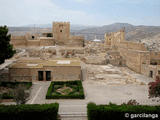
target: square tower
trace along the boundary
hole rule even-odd
[[[60,44],[64,44],[65,43],[69,40],[70,34],[70,23],[68,22],[53,22],[53,37],[55,38],[55,42]]]

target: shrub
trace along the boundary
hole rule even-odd
[[[158,76],[157,75],[156,80],[155,82],[151,82],[147,85],[149,85],[149,95],[150,99],[152,97],[160,97],[160,77]]]
[[[3,96],[0,98],[5,99],[13,99],[13,93],[7,92],[9,93],[4,93],[0,96]]]
[[[18,88],[18,86],[22,85],[23,86],[27,89],[28,89],[32,86],[32,82],[0,82],[0,86],[6,87],[9,88],[14,89]],[[13,99],[14,95],[13,91],[9,91],[7,92],[2,94],[0,93],[1,98],[4,99]]]
[[[23,85],[20,85],[16,88],[15,88],[13,97],[14,101],[18,104],[25,104],[27,102],[29,95],[29,93],[25,91],[28,89]]]
[[[58,107],[59,107],[58,103],[54,103],[52,104],[44,104],[40,105],[36,104],[32,105],[10,105],[4,106],[6,105],[0,105],[0,119],[3,120],[34,120],[32,119],[37,120],[57,120],[58,112]]]
[[[27,90],[28,89],[32,86],[32,82],[0,82],[0,86],[12,88],[16,88],[18,85],[22,85],[26,86]]]
[[[131,116],[129,116],[125,118],[125,113],[128,113],[129,115],[138,114],[155,114],[153,115],[158,114],[156,115],[160,114],[160,106],[155,106],[139,105],[118,105],[114,104],[104,105],[97,105],[94,103],[89,103],[87,106],[87,108],[88,120],[127,120],[131,118]],[[152,116],[149,118],[147,119],[154,119],[151,117],[155,117],[156,116]],[[142,119],[144,118],[139,118]],[[135,119],[137,120],[137,118]],[[144,119],[146,119],[145,117]]]
[[[51,82],[50,87],[49,85],[48,91],[46,95],[46,99],[84,99],[84,93],[82,83],[81,81],[65,81],[67,82],[61,81],[57,81],[59,82]],[[69,87],[72,88],[73,91],[66,95],[63,95],[57,92],[56,93],[56,89],[63,87],[64,85]]]

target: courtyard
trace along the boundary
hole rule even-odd
[[[118,104],[129,101],[131,99],[135,99],[141,104],[146,104],[151,105],[158,104],[157,101],[156,101],[149,99],[148,98],[148,83],[152,81],[152,79],[136,73],[134,73],[133,71],[128,71],[128,69],[123,67],[123,68],[122,67],[118,69],[120,70],[121,69],[126,69],[123,71],[119,71],[116,76],[116,74],[109,74],[109,76],[113,75],[112,76],[112,78],[110,77],[110,82],[107,81],[109,81],[107,76],[105,72],[105,74],[100,73],[103,75],[105,75],[106,79],[102,80],[94,80],[89,77],[89,74],[86,75],[86,79],[83,81],[82,82],[84,90],[85,98],[84,100],[75,100],[67,99],[69,100],[63,99],[57,100],[59,99],[49,100],[45,99],[46,94],[49,86],[51,82],[50,81],[44,82],[40,81],[42,82],[36,81],[38,82],[33,82],[33,84],[31,92],[31,98],[28,102],[28,103],[33,104],[38,104],[56,102],[64,103],[62,102],[72,103],[73,101],[78,103],[81,102],[86,104],[86,103],[90,102],[94,102],[97,104],[106,104],[110,102]],[[112,73],[114,70],[114,72],[118,70],[117,67],[113,67],[112,69]],[[128,79],[131,81],[129,82],[122,82],[123,79],[124,81],[128,78],[126,77],[130,77]],[[104,66],[99,65],[95,67],[100,69],[104,67]],[[111,70],[110,65],[105,65],[106,68]],[[117,79],[118,74],[119,75],[121,75],[121,78],[122,79]],[[132,74],[130,73],[130,76],[127,75],[127,72],[132,72]],[[90,68],[94,69],[94,65],[93,64]],[[125,71],[126,73],[126,75],[122,75]],[[92,71],[88,70],[86,71],[90,72]],[[96,73],[97,75],[99,74],[97,73]]]
[[[59,109],[59,113],[61,117],[66,119],[67,116],[69,120],[73,118],[71,117],[82,116],[77,118],[77,119],[83,120],[87,119],[87,109],[86,107],[88,102],[94,102],[97,104],[107,104],[110,102],[118,104],[127,103],[129,100],[134,99],[139,103],[145,105],[158,105],[159,103],[158,99],[149,99],[148,96],[148,83],[153,80],[152,79],[136,73],[124,67],[116,67],[109,65],[87,65],[85,64],[82,66],[83,70],[87,71],[87,74],[83,76],[85,78],[82,82],[84,90],[85,98],[86,99],[46,99],[47,90],[50,85],[51,81],[41,81],[33,82],[30,99],[27,103],[30,104],[37,104],[52,103],[57,102],[60,104]],[[100,74],[105,78],[101,78],[96,80],[92,79],[95,77],[89,75],[92,70],[90,69],[96,69],[101,72]],[[108,71],[108,76],[113,76],[109,78],[108,78],[106,73],[105,71],[105,75],[101,70]],[[120,74],[121,78],[122,79],[117,79],[117,78]],[[123,80],[126,81],[129,79],[129,82],[123,82]],[[95,76],[99,74],[100,73],[95,73]],[[127,73],[131,73],[129,77]],[[5,103],[8,104],[10,103]]]
[[[74,119],[79,120],[87,120],[87,105],[89,102],[93,102],[97,104],[107,104],[111,102],[117,104],[127,103],[129,100],[134,99],[139,103],[145,105],[158,105],[160,100],[156,99],[149,99],[148,96],[148,83],[154,80],[152,79],[136,73],[126,67],[118,67],[110,65],[93,65],[82,63],[81,62],[83,75],[83,79],[82,83],[84,91],[85,99],[46,99],[46,95],[49,87],[51,83],[51,81],[36,81],[32,83],[30,98],[27,104],[36,104],[55,103],[55,102],[59,103],[59,114],[61,117],[61,119],[70,120]],[[57,92],[59,92],[62,94],[68,94],[65,92],[71,92],[73,88],[71,88],[66,85],[64,85],[60,87],[62,88],[57,88]],[[12,102],[4,102],[4,104],[15,104]],[[61,86],[57,86],[55,87],[59,87]]]

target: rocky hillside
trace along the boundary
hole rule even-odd
[[[149,50],[153,50],[160,51],[160,33],[158,34],[157,34],[152,37],[148,37],[141,40],[141,42],[145,43],[147,46]]]
[[[74,34],[79,35],[83,35],[87,38],[85,39],[91,40],[95,38],[95,34],[98,39],[102,39],[103,41],[104,37],[104,34],[107,32],[115,32],[121,29],[121,28],[125,28],[126,32],[126,40],[133,41],[140,41],[140,40],[145,38],[152,37],[157,34],[160,33],[160,26],[136,26],[126,23],[114,23],[116,24],[106,25],[101,27],[97,27],[86,29],[75,31],[73,31]]]

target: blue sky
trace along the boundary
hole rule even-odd
[[[128,23],[136,25],[151,25],[160,26],[160,0],[0,0],[0,25],[18,26],[32,24],[46,24],[51,23],[54,21],[70,21],[72,25],[73,24],[92,25],[105,25],[115,23],[117,22]]]

